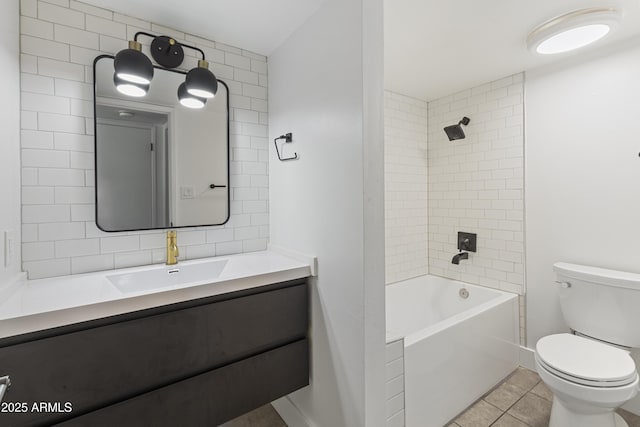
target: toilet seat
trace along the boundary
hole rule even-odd
[[[567,333],[547,336],[540,339],[536,345],[536,358],[542,367],[557,376],[571,382],[586,386],[603,388],[624,386],[634,382],[638,376],[635,364],[628,352],[600,342]]]

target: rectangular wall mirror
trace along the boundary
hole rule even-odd
[[[225,224],[229,218],[229,106],[227,85],[219,81],[217,96],[207,100],[204,108],[194,109],[185,107],[178,102],[177,88],[185,80],[185,73],[156,67],[153,79],[146,95],[142,97],[126,96],[115,89],[113,56],[101,55],[94,62],[95,161],[96,171],[96,224],[101,230],[109,232],[188,227]]]

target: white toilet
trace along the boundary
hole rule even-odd
[[[576,335],[565,333],[543,337],[536,344],[536,367],[541,378],[554,394],[550,423],[549,427],[628,427],[627,423],[613,411],[638,393],[639,379],[635,364],[629,353],[630,348],[640,348],[640,274],[636,274],[565,263],[555,263],[554,268],[560,288],[559,294],[561,309],[566,322]]]

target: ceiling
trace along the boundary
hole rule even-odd
[[[429,101],[471,87],[519,72],[589,52],[640,35],[640,0],[384,0],[385,89]],[[183,0],[175,2],[152,0],[83,0],[86,2],[132,16],[141,17],[153,22],[268,56],[315,12],[324,0]],[[594,45],[572,53],[547,56],[532,53],[527,50],[526,38],[529,31],[544,21],[573,10],[596,6],[615,7],[623,11],[623,23],[616,31]]]
[[[429,101],[468,88],[519,72],[537,67],[572,56],[582,55],[600,46],[610,45],[640,34],[640,0],[445,0],[385,0],[385,89]],[[595,6],[618,7],[623,13],[622,25],[614,32],[594,45],[568,54],[545,56],[528,52],[526,45],[526,37],[533,28],[545,21],[570,11]]]
[[[317,10],[323,0],[186,0],[170,1],[148,0],[83,0],[84,2],[134,17],[141,17],[148,21],[184,31],[188,33],[242,48],[263,55],[269,55]]]

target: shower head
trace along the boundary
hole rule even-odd
[[[465,138],[465,134],[462,125],[468,125],[471,120],[467,117],[463,117],[457,125],[453,125],[445,127],[444,129],[450,142],[451,141]]]

